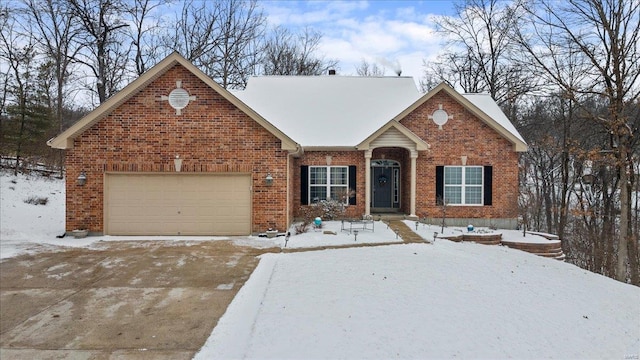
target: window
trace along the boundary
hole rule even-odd
[[[349,187],[349,167],[345,166],[321,166],[309,166],[309,192],[311,203],[323,200],[328,200],[330,199],[339,200],[347,203],[349,199],[348,193]]]
[[[444,199],[446,204],[455,205],[483,205],[483,167],[477,166],[462,167],[460,166],[444,166]]]

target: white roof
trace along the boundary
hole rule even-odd
[[[490,95],[485,93],[471,93],[473,94],[466,93],[461,95],[468,100],[490,117],[496,121],[502,127],[524,143],[525,141],[511,122]]]
[[[234,95],[291,138],[303,146],[355,146],[377,130],[417,100],[422,95],[418,91],[412,77],[372,77],[328,76],[270,76],[250,78],[246,90],[234,92]]]
[[[377,77],[331,76],[267,76],[250,78],[245,90],[232,92],[234,95],[282,132],[304,147],[351,147],[357,145],[425,96],[418,91],[412,77]],[[525,141],[489,94],[460,94],[468,101],[495,121],[498,126],[504,129],[503,133],[509,133],[525,145]]]

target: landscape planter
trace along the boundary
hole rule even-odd
[[[88,234],[88,230],[84,229],[84,230],[77,229],[72,231],[72,235],[76,238],[85,238]]]

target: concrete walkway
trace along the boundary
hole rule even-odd
[[[399,220],[389,220],[385,221],[393,231],[397,233],[402,239],[406,243],[425,243],[426,241],[407,226],[403,221]]]

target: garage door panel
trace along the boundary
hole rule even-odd
[[[105,183],[105,233],[115,235],[246,235],[250,233],[251,213],[251,177],[247,174],[183,174],[108,174]]]

